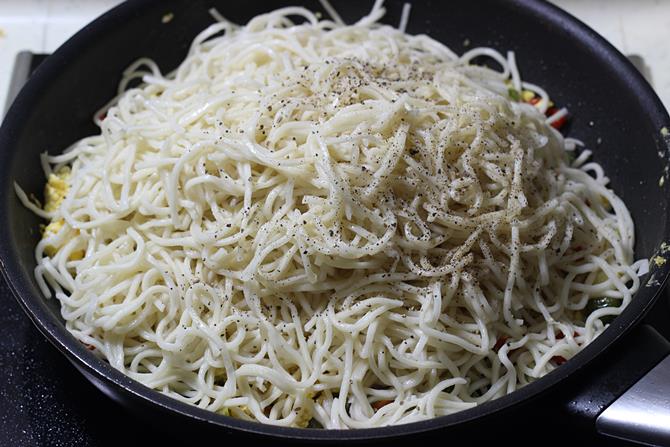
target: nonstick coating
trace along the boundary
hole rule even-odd
[[[54,155],[82,137],[96,133],[91,116],[115,94],[122,70],[139,57],[151,57],[167,73],[184,58],[192,38],[214,20],[207,12],[213,5],[230,20],[243,24],[252,16],[281,6],[301,4],[315,10],[322,10],[317,1],[234,2],[216,1],[137,0],[119,6],[83,29],[40,66],[11,108],[0,132],[0,260],[6,277],[21,305],[44,335],[107,395],[133,408],[190,426],[230,432],[234,430],[287,439],[356,440],[395,437],[438,429],[456,428],[460,424],[503,414],[507,410],[548,390],[590,362],[641,318],[660,291],[670,264],[654,266],[631,304],[600,337],[569,362],[543,378],[507,396],[463,412],[418,423],[374,429],[339,431],[278,428],[224,417],[178,402],[136,383],[91,354],[65,330],[56,300],[44,301],[33,279],[34,248],[39,238],[39,219],[20,204],[13,191],[13,181],[39,198],[45,181],[40,168],[38,154],[46,150]],[[667,172],[668,139],[662,139],[661,127],[670,127],[670,119],[656,95],[627,60],[594,32],[569,15],[548,4],[529,0],[499,1],[418,1],[413,3],[408,33],[427,33],[460,53],[475,46],[491,46],[502,51],[515,50],[524,79],[545,87],[557,104],[568,107],[573,117],[567,133],[585,142],[611,179],[614,190],[627,203],[636,224],[636,258],[650,257],[668,237],[668,181],[661,187],[658,182]],[[372,1],[334,2],[345,21],[353,21],[369,11]],[[404,0],[388,0],[386,22],[397,25]],[[164,24],[162,18],[171,12],[173,19]]]

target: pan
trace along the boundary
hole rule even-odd
[[[214,20],[207,11],[214,6],[233,22],[244,23],[256,14],[290,4],[302,5],[325,14],[318,1],[237,2],[234,7],[222,0],[137,0],[122,4],[85,27],[52,55],[36,70],[11,107],[0,130],[0,260],[2,271],[17,300],[37,327],[85,376],[112,399],[165,427],[178,427],[181,433],[224,434],[290,442],[307,441],[330,443],[427,437],[435,434],[482,437],[527,430],[529,425],[558,431],[575,426],[621,438],[670,445],[670,405],[662,402],[663,391],[670,394],[670,344],[651,328],[638,324],[661,292],[670,268],[670,262],[653,262],[632,302],[604,333],[571,360],[548,375],[504,397],[452,415],[404,425],[355,430],[334,430],[283,428],[229,418],[173,400],[126,377],[88,351],[65,330],[56,300],[43,300],[33,277],[34,262],[33,249],[39,238],[39,219],[21,205],[13,190],[14,181],[39,198],[44,182],[39,165],[39,154],[45,150],[54,153],[97,130],[91,116],[114,95],[123,69],[140,57],[151,57],[165,73],[174,69],[185,56],[192,38]],[[636,225],[636,259],[662,256],[670,235],[668,224],[668,162],[670,118],[652,89],[625,57],[587,26],[549,3],[529,0],[415,1],[407,32],[428,34],[460,53],[472,46],[487,46],[516,52],[524,79],[544,87],[557,103],[567,107],[574,118],[564,132],[585,142],[611,179],[611,186],[629,207]],[[367,2],[337,2],[336,6],[345,21],[355,21],[371,8]],[[405,0],[389,0],[383,22],[398,24]]]

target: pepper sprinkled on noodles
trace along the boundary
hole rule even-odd
[[[77,142],[61,155],[45,157],[55,173],[69,168],[65,192],[55,208],[40,211],[16,188],[24,203],[52,221],[36,249],[38,281],[46,297],[55,292],[69,331],[123,373],[174,398],[231,416],[284,426],[340,428],[359,428],[411,422],[459,411],[514,391],[564,363],[603,331],[608,317],[619,314],[638,287],[637,264],[633,264],[633,223],[624,203],[607,187],[608,179],[586,150],[570,158],[577,144],[550,127],[562,125],[568,111],[553,109],[545,91],[521,80],[514,58],[484,47],[459,56],[425,35],[413,36],[377,22],[385,12],[378,1],[370,14],[352,25],[320,19],[302,7],[286,8],[255,17],[242,28],[221,18],[195,38],[187,57],[174,73],[164,76],[153,61],[142,59],[126,70],[119,94],[96,118],[102,133]],[[500,72],[469,63],[477,56],[489,56],[503,67]],[[142,86],[129,88],[131,80],[142,78]]]

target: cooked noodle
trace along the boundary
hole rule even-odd
[[[169,396],[216,412],[276,425],[304,427],[312,418],[325,428],[359,428],[406,423],[456,412],[504,395],[544,375],[574,355],[604,330],[603,316],[619,314],[638,287],[637,264],[633,264],[634,225],[624,203],[607,187],[608,178],[584,149],[570,165],[566,149],[574,150],[578,142],[564,138],[544,121],[550,97],[540,88],[522,81],[512,52],[506,58],[491,48],[477,48],[460,56],[426,35],[412,36],[377,22],[385,12],[379,0],[369,15],[350,26],[323,19],[298,6],[258,16],[241,28],[222,19],[197,36],[184,62],[166,77],[151,60],[142,59],[125,72],[118,97],[95,116],[102,133],[79,141],[61,155],[45,156],[53,175],[67,180],[67,193],[54,211],[37,210],[52,221],[36,249],[36,277],[46,297],[56,294],[68,330],[122,373]],[[508,86],[535,91],[542,99],[536,106],[509,100]],[[590,298],[618,298],[621,305],[585,312]],[[499,71],[468,63],[481,55],[496,61]],[[25,205],[35,207],[17,187]]]

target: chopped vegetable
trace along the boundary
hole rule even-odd
[[[529,90],[523,90],[521,94],[521,97],[524,102],[529,102],[533,101],[536,95],[535,94],[535,93]]]
[[[556,336],[555,336],[557,340],[563,339],[565,336],[565,334],[561,331],[559,330],[556,334]],[[576,338],[579,334],[575,331],[573,333],[573,338]]]
[[[509,338],[508,336],[500,336],[496,341],[496,342],[493,347],[493,350],[496,352],[504,345]]]
[[[542,98],[531,91],[527,90],[523,90],[521,94],[521,99],[525,102],[534,106],[538,105],[541,102]],[[559,129],[564,126],[567,121],[567,115],[558,119],[550,124],[553,128]],[[549,101],[548,105],[549,107],[545,113],[547,117],[550,117],[559,111],[559,109],[555,107],[553,102]],[[512,99],[518,99],[514,97],[519,95],[517,91],[511,88],[508,90],[509,94]]]
[[[521,99],[520,93],[516,89],[512,88],[508,88],[508,94],[511,99],[516,101],[520,101]]]
[[[621,304],[621,300],[616,298],[604,297],[594,298],[589,300],[585,308],[585,314],[589,315],[596,310],[608,307],[619,307]],[[600,319],[604,324],[608,324],[612,322],[615,317],[614,315],[607,315],[600,318]]]
[[[550,125],[556,129],[559,129],[563,127],[567,121],[567,115],[566,115],[552,122]],[[553,106],[547,110],[546,115],[548,117],[550,117],[559,111],[560,110]]]
[[[383,407],[389,404],[393,403],[393,400],[380,400],[371,404],[372,407],[377,411]]]
[[[563,356],[553,356],[551,360],[558,366],[559,366],[567,362],[567,358],[566,360]]]

